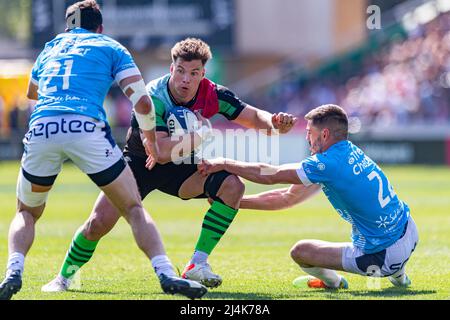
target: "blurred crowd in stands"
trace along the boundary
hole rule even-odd
[[[250,97],[240,97],[244,100],[273,112],[284,111],[303,117],[312,107],[328,103],[340,104],[352,116],[358,117],[362,123],[382,126],[411,124],[415,123],[450,124],[450,13],[440,15],[432,21],[409,31],[407,38],[393,42],[376,52],[366,56],[362,68],[355,68],[353,64],[348,64],[349,72],[344,73],[352,76],[309,79],[301,82],[297,76],[292,76],[277,83],[266,94]],[[6,115],[4,101],[0,95],[0,133],[5,131],[7,121],[9,129],[26,130],[30,113],[34,104],[26,99],[18,99]],[[118,88],[114,86],[106,98],[104,105],[112,126],[127,127],[130,122],[131,105]]]
[[[12,107],[6,110],[5,102],[2,96],[0,94],[0,136],[7,134],[11,131],[19,130],[24,131],[28,127],[28,123],[29,117],[33,109],[34,103],[31,101],[29,101],[25,98],[21,98],[17,97],[14,101]]]
[[[252,97],[259,105],[274,106],[273,100],[277,102],[275,106],[285,106],[287,112],[302,116],[313,107],[328,103],[340,104],[352,116],[359,117],[362,123],[383,126],[418,123],[450,124],[450,12],[439,16],[427,24],[409,31],[407,39],[395,41],[382,49],[378,52],[364,58],[363,67],[359,70],[347,70],[354,75],[346,78],[335,77],[314,79],[301,83],[296,76],[279,82],[263,97]],[[350,63],[347,68],[355,68]]]

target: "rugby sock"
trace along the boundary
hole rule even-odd
[[[22,273],[23,275],[24,264],[24,260],[25,258],[23,254],[18,252],[14,252],[9,255],[9,256],[7,264],[7,269],[6,276],[10,276],[8,275],[13,271],[19,270],[21,275]]]
[[[407,276],[406,271],[405,273],[405,268],[403,268],[391,276],[388,277],[392,284],[396,286],[406,286],[410,284],[410,280]]]
[[[60,275],[66,279],[70,279],[83,265],[89,261],[93,254],[97,245],[98,241],[91,241],[85,238],[80,230],[75,235],[73,239],[70,247],[67,253],[63,264],[60,271]]]
[[[176,276],[172,264],[169,259],[166,255],[160,255],[153,257],[151,260],[154,270],[158,277],[162,274],[164,274],[167,276],[171,277]]]
[[[200,251],[195,251],[192,257],[191,262],[192,263],[199,264],[206,263],[209,255],[207,253]]]
[[[203,221],[201,233],[195,248],[196,251],[202,252],[208,255],[212,252],[215,247],[232,222],[238,211],[237,209],[234,209],[218,201],[214,201],[209,209],[206,214]]]
[[[341,276],[339,275],[333,270],[323,268],[313,267],[309,268],[301,267],[302,270],[310,275],[319,279],[323,281],[327,287],[332,288],[338,288],[340,284],[341,280]]]

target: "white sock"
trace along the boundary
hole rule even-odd
[[[199,251],[195,251],[192,257],[191,262],[191,263],[200,264],[206,263],[209,255],[207,253]]]
[[[158,277],[162,274],[164,274],[167,276],[171,277],[176,276],[176,274],[173,268],[172,264],[167,256],[168,255],[160,255],[153,257],[151,260],[154,270]]]
[[[341,280],[341,276],[339,275],[333,270],[323,268],[313,267],[309,268],[301,267],[303,271],[323,281],[327,287],[332,288],[338,288],[340,284]]]
[[[23,274],[24,266],[24,260],[25,258],[23,254],[18,252],[14,252],[9,255],[9,256],[7,264],[7,276],[13,271],[19,270],[21,275]]]
[[[407,276],[405,270],[405,268],[404,268],[400,270],[393,275],[389,277],[389,280],[395,285],[405,285],[407,281]]]

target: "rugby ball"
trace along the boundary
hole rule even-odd
[[[169,132],[169,136],[179,136],[195,131],[199,129],[199,122],[194,112],[193,112],[187,108],[183,107],[172,107],[167,113],[166,122]]]

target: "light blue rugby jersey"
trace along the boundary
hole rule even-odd
[[[103,121],[107,122],[105,111],[103,107],[103,101],[114,80],[118,82],[127,77],[140,74],[128,50],[119,43],[107,36],[91,32],[82,28],[76,28],[68,32],[59,34],[54,39],[47,43],[35,62],[31,74],[31,81],[38,86],[38,101],[30,118],[30,125],[38,118],[58,115],[66,113],[85,115]]]
[[[336,143],[325,152],[309,157],[302,161],[297,173],[304,185],[318,184],[322,185],[322,190],[341,217],[352,224],[352,238],[353,244],[367,254],[374,253],[386,249],[400,238],[410,214],[407,204],[398,198],[384,173],[375,162],[365,155],[363,151],[348,140]]]

